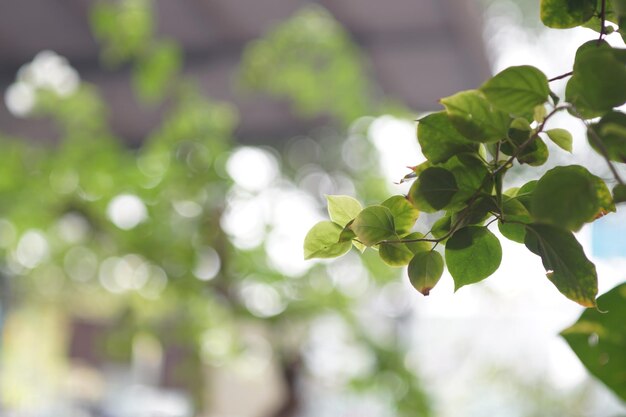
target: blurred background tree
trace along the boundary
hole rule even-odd
[[[9,415],[42,416],[192,416],[419,416],[480,413],[496,401],[524,404],[511,414],[525,416],[553,414],[581,415],[597,401],[587,384],[563,393],[546,381],[520,378],[513,364],[480,369],[481,378],[498,387],[498,393],[463,413],[432,402],[433,382],[423,383],[422,368],[437,366],[441,375],[455,375],[457,363],[440,351],[432,360],[416,360],[415,350],[433,345],[427,323],[415,332],[413,293],[399,270],[391,270],[367,252],[361,260],[354,252],[334,263],[302,261],[302,238],[310,226],[325,216],[326,194],[356,194],[365,204],[383,200],[406,171],[385,172],[393,164],[379,155],[381,141],[413,140],[413,110],[430,110],[438,97],[478,84],[489,73],[480,41],[476,9],[472,2],[423,1],[418,15],[398,15],[388,21],[367,18],[374,1],[350,7],[334,2],[321,2],[347,17],[350,34],[320,5],[283,7],[291,17],[272,27],[235,56],[236,80],[220,76],[207,96],[203,76],[212,65],[187,66],[202,55],[161,34],[167,2],[125,0],[94,3],[88,12],[93,36],[98,41],[102,65],[113,75],[128,74],[129,86],[85,81],[65,57],[44,50],[19,69],[4,98],[15,119],[2,119],[0,178],[0,235],[3,333],[0,394],[2,407]],[[436,71],[440,74],[417,93],[406,85]],[[241,97],[274,97],[274,104],[241,105]],[[465,355],[466,341],[451,333],[447,345]],[[52,140],[41,140],[40,123],[54,122]],[[405,153],[406,164],[419,163],[420,154]],[[463,392],[453,381],[445,381],[451,392]],[[400,26],[401,30],[385,33],[383,24]],[[245,17],[253,22],[263,5]],[[409,31],[417,18],[423,30]],[[267,128],[267,119],[282,128]]]

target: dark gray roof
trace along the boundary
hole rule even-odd
[[[438,108],[437,99],[460,90],[477,86],[490,74],[482,45],[479,5],[472,0],[318,0],[320,4],[332,12],[347,28],[370,60],[376,82],[385,94],[402,101],[417,111]],[[274,101],[269,105],[265,97],[236,96],[231,82],[243,45],[311,1],[301,0],[155,0],[160,32],[179,41],[185,47],[186,71],[197,76],[208,95],[217,99],[234,101],[246,115],[238,134],[247,142],[288,136],[296,133],[312,123],[293,117],[285,103]],[[136,104],[129,87],[128,74],[124,71],[107,72],[99,66],[98,47],[90,32],[87,19],[90,0],[8,0],[0,2],[0,87],[3,92],[13,80],[19,67],[33,58],[39,50],[50,49],[66,57],[82,78],[100,85],[112,109],[111,117],[115,130],[130,141],[139,141],[158,121],[159,111],[143,109]],[[3,102],[0,106],[0,131],[43,138],[50,135],[46,123],[10,117]]]

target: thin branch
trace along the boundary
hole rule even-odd
[[[556,107],[547,115],[539,126],[536,132],[532,135],[516,149],[516,150],[504,163],[499,166],[493,171],[492,176],[494,176],[503,170],[513,162],[525,148],[531,144],[535,139],[539,137],[539,133],[543,132],[545,125],[550,118],[559,111],[567,108],[570,106],[563,106],[559,107]]]
[[[601,3],[601,9],[600,13],[601,25],[600,34],[597,42],[598,46],[603,39],[606,34],[606,28],[605,24],[606,18],[606,0],[602,0]]]
[[[614,165],[611,161],[607,149],[595,130],[585,121],[581,119],[585,125],[589,134],[589,137],[595,144],[605,160],[615,179],[619,184],[624,185],[624,182]]]
[[[569,71],[569,72],[554,77],[549,79],[548,81],[550,82],[562,79],[570,76],[573,75],[573,71]]]

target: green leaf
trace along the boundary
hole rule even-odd
[[[432,243],[425,241],[420,241],[417,239],[423,239],[424,235],[418,232],[414,232],[402,238],[396,236],[394,240],[399,240],[408,241],[405,243],[383,243],[379,245],[379,254],[382,260],[389,265],[394,266],[406,266],[416,253],[422,251],[428,251],[432,249]],[[417,240],[419,241],[407,242],[412,240]]]
[[[573,138],[570,132],[564,129],[558,128],[554,128],[556,129],[551,129],[546,131],[546,133],[550,139],[558,146],[562,149],[571,153],[572,151]]]
[[[489,101],[497,108],[511,114],[522,115],[533,112],[534,107],[547,102],[550,91],[548,84],[548,80],[544,73],[532,66],[514,66],[506,69],[497,74],[481,86],[480,89]]]
[[[386,263],[391,266],[403,266],[408,264],[413,257],[413,253],[406,244],[402,243],[384,243],[380,245],[379,250],[379,254],[382,260]],[[395,236],[393,240],[400,240],[399,236]]]
[[[444,264],[443,258],[440,253],[433,250],[429,251],[425,251],[417,252],[410,261],[408,268],[408,273],[411,284],[422,294],[427,296],[437,283],[443,274]]]
[[[495,272],[501,263],[502,251],[499,240],[485,226],[469,226],[458,230],[448,239],[445,249],[445,258],[448,269],[455,282],[455,291],[466,285],[478,282],[486,278]]]
[[[501,111],[493,109],[491,105],[479,90],[470,90],[460,92],[454,95],[439,100],[445,107],[452,124],[463,136],[472,141],[486,143],[496,142],[506,137],[510,119],[508,115]]]
[[[328,210],[330,218],[333,222],[343,227],[347,225],[352,220],[361,212],[362,208],[360,202],[350,196],[336,195],[329,195],[326,196],[328,203]]]
[[[446,215],[434,222],[431,229],[431,233],[435,238],[440,239],[447,235],[450,231],[452,226],[452,220],[451,215]]]
[[[597,292],[597,276],[595,265],[588,260],[581,246],[572,233],[554,226],[538,224],[531,224],[526,226],[527,231],[525,244],[530,251],[541,257],[543,265],[547,272],[547,277],[557,288],[566,297],[586,307],[595,307],[595,299]]]
[[[489,170],[483,161],[475,154],[471,154],[463,153],[451,158],[445,163],[440,166],[446,169],[453,173],[457,186],[458,191],[453,197],[451,205],[457,208],[463,207],[468,199],[476,193],[479,189],[483,188],[486,193],[491,193],[491,189],[493,184],[489,179]]]
[[[573,75],[568,82],[566,89],[566,100],[574,105],[576,112],[586,118],[599,117],[613,108],[626,102],[626,66],[618,58],[620,50],[614,49],[604,42],[598,45],[596,41],[591,41],[584,44],[578,49],[574,64]]]
[[[589,372],[601,381],[622,399],[626,401],[626,339],[626,327],[623,322],[626,315],[626,283],[622,283],[597,299],[598,309],[588,309],[584,311],[576,323],[564,330],[561,334]]]
[[[613,198],[615,203],[619,203],[626,202],[626,185],[622,184],[617,184],[613,189]]]
[[[531,213],[537,221],[553,224],[562,228],[575,231],[581,228],[583,224],[591,220],[598,214],[600,207],[596,186],[596,178],[583,167],[575,165],[552,168],[538,182],[532,196],[531,205]]]
[[[526,232],[524,223],[530,223],[532,220],[530,214],[526,208],[517,198],[505,197],[502,206],[502,220],[498,221],[498,227],[503,236],[513,241],[520,243],[524,243]]]
[[[598,123],[591,125],[588,135],[588,139],[590,144],[594,150],[604,157],[604,150],[610,160],[618,162],[626,163],[626,114],[619,112],[611,112],[603,116]]]
[[[553,28],[572,28],[583,24],[589,20],[594,14],[596,8],[597,0],[541,0],[540,9],[540,16],[543,23],[547,26]]]
[[[351,240],[353,246],[362,253],[366,250],[366,246],[359,242],[355,240],[357,236],[351,228],[352,224],[354,220],[350,220],[343,229],[339,237],[339,242],[350,242]]]
[[[351,226],[359,241],[367,246],[373,246],[384,240],[397,240],[393,216],[391,212],[387,207],[379,206],[370,206],[361,211],[357,216]]]
[[[531,166],[540,166],[544,164],[547,160],[549,156],[549,151],[547,146],[544,141],[540,137],[536,137],[532,142],[521,151],[517,157],[518,162],[522,164],[527,164]]]
[[[538,182],[537,180],[532,180],[523,185],[518,190],[515,195],[515,198],[524,205],[529,212],[531,211],[532,197],[533,194]]]
[[[351,247],[350,241],[344,242],[339,242],[339,238],[342,228],[336,224],[330,221],[323,221],[316,224],[307,234],[304,241],[304,259],[319,258],[332,258],[340,256],[348,252]]]
[[[434,164],[444,162],[456,154],[464,152],[478,152],[478,144],[470,142],[455,129],[445,111],[433,113],[419,120],[417,128],[417,136],[423,155]]]
[[[395,228],[397,235],[403,235],[409,233],[414,225],[419,215],[419,210],[409,202],[405,196],[397,195],[399,196],[393,196],[381,203],[381,205],[388,208],[391,212],[394,219]]]
[[[440,167],[431,167],[422,172],[412,186],[409,192],[409,197],[411,201],[420,211],[427,212],[434,212],[442,209],[448,205],[452,200],[458,189],[455,177],[450,171]]]
[[[604,181],[600,178],[596,176],[593,176],[594,184],[595,189],[598,200],[599,208],[592,220],[605,215],[611,212],[615,212],[616,208],[615,203],[608,187]]]

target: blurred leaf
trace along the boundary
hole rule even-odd
[[[623,320],[626,316],[626,283],[622,283],[598,298],[598,309],[588,309],[584,311],[576,323],[561,332],[561,335],[567,342],[587,369],[617,395],[622,399],[626,401],[626,375],[624,371],[626,367],[626,327]]]

